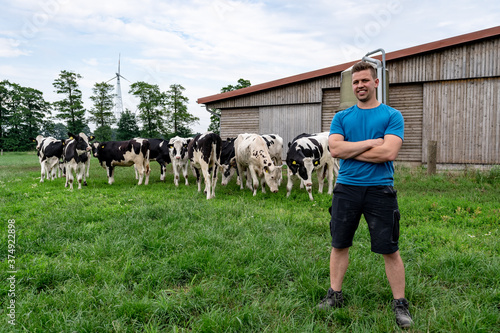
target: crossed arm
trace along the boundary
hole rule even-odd
[[[395,160],[402,145],[402,139],[395,135],[385,135],[384,138],[366,140],[357,142],[352,142],[344,141],[344,136],[337,134],[333,134],[329,136],[329,146],[331,155],[336,158],[347,159],[353,158],[360,161],[375,163],[382,163]]]

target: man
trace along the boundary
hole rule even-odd
[[[371,239],[371,251],[383,255],[386,273],[394,298],[392,304],[398,326],[405,328],[410,327],[412,323],[411,315],[408,310],[408,302],[405,298],[405,270],[398,248],[399,230],[399,212],[396,193],[393,187],[394,162],[402,145],[404,136],[404,119],[399,111],[379,102],[376,97],[376,89],[379,84],[374,66],[366,62],[359,62],[352,67],[352,89],[358,101],[356,105],[340,112],[335,115],[331,125],[329,140],[331,156],[341,159],[339,173],[332,200],[330,229],[332,238],[332,249],[330,259],[330,288],[324,300],[317,306],[321,309],[343,306],[344,302],[341,286],[348,266],[348,253],[362,213],[368,223]]]

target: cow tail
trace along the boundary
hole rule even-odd
[[[148,175],[150,172],[150,147],[148,147],[146,151],[145,162],[146,160],[145,170],[147,173]]]

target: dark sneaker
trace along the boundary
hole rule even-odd
[[[318,309],[323,310],[329,309],[332,308],[338,308],[343,307],[344,303],[344,299],[343,296],[342,291],[335,291],[331,288],[328,289],[327,296],[317,305]]]
[[[394,312],[396,317],[396,321],[399,327],[404,328],[409,328],[413,322],[409,310],[409,305],[408,301],[404,298],[399,298],[401,299],[394,299],[392,302],[392,308]]]

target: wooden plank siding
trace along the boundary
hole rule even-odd
[[[423,128],[422,124],[423,120],[423,84],[407,84],[405,85],[390,85],[388,93],[388,105],[397,109],[402,113],[405,123],[405,135],[403,145],[400,151],[397,159],[398,161],[413,162],[422,162],[422,132]]]
[[[387,62],[387,67],[389,71],[390,83],[428,82],[433,81],[451,80],[486,77],[496,77],[500,76],[500,38],[494,38],[453,47],[436,52],[422,54]]]
[[[339,111],[340,101],[340,88],[333,88],[329,89],[323,89],[322,111],[321,130],[323,132],[329,132],[332,120],[335,114],[335,113]]]
[[[223,140],[229,137],[235,137],[239,134],[244,133],[258,133],[259,129],[259,108],[243,108],[239,109],[221,109],[221,128],[220,135]]]
[[[438,141],[437,163],[498,164],[500,161],[500,110],[499,106],[500,96],[500,78],[483,78],[485,79],[463,80],[429,83],[424,85],[424,107],[425,111],[423,121],[423,162],[427,162],[427,141],[432,140]]]
[[[314,103],[316,104],[293,105],[262,107],[260,109],[260,125],[259,134],[279,134],[283,139],[284,148],[283,155],[283,159],[285,159],[288,148],[288,142],[290,142],[298,135],[304,133],[316,133],[321,131],[321,103]]]
[[[340,73],[337,74],[327,76],[318,79],[290,85],[257,93],[206,104],[210,108],[226,109],[231,108],[267,106],[278,105],[303,104],[314,103],[321,103],[322,99],[322,88],[340,87]]]

